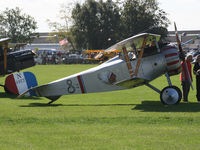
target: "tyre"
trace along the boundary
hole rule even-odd
[[[182,93],[180,89],[178,87],[174,86],[169,86],[165,87],[161,92],[160,95],[160,99],[163,104],[168,105],[172,105],[180,103],[182,97]]]

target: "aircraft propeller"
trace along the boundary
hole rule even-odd
[[[184,62],[183,63],[186,73],[187,79],[189,79],[189,82],[192,89],[193,90],[192,80],[191,79],[190,74],[188,69],[187,64],[185,60],[185,55],[182,48],[181,42],[178,36],[178,33],[175,21],[174,23],[175,31],[177,44],[179,51],[180,55],[180,59]]]

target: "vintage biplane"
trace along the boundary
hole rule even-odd
[[[117,54],[121,51],[117,50],[107,52],[106,50],[87,50],[85,51],[84,52],[84,53],[89,54],[88,60],[94,60],[102,62],[106,61],[110,58],[115,57],[113,56],[119,55]],[[94,57],[92,57],[92,54],[94,54]]]
[[[170,105],[179,103],[182,97],[182,93],[178,87],[172,85],[170,78],[170,76],[176,75],[181,72],[181,59],[185,60],[180,41],[177,36],[178,47],[173,45],[165,44],[160,44],[160,35],[147,33],[143,33],[124,40],[108,48],[105,52],[110,52],[116,50],[121,51],[121,54],[117,56],[110,59],[102,64],[98,66],[76,74],[54,81],[50,83],[32,88],[25,92],[18,97],[20,97],[24,95],[31,90],[37,96],[41,97],[45,97],[51,100],[49,104],[53,102],[63,95],[75,94],[88,93],[121,90],[127,89],[135,87],[142,85],[145,85],[160,94],[161,103]],[[159,77],[164,74],[165,74],[169,85],[161,90],[158,89],[149,82]]]
[[[31,67],[35,65],[34,59],[34,55],[35,55],[31,50],[27,50],[13,51],[9,51],[9,42],[12,40],[9,38],[2,38],[4,39],[0,39],[0,76],[4,76],[4,75],[8,74],[25,69]]]
[[[35,65],[34,59],[34,55],[36,55],[30,50],[26,50],[10,51],[10,47],[12,47],[18,45],[20,44],[12,44],[12,46],[10,44],[11,39],[9,38],[2,38],[4,39],[0,39],[0,76],[4,76],[8,74],[22,70],[33,66]],[[0,85],[4,87],[5,91],[9,92],[9,91],[6,85]],[[11,85],[10,85],[8,86],[13,86]]]

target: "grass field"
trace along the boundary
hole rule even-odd
[[[195,91],[190,91],[189,103],[185,103],[181,102],[179,105],[169,106],[162,105],[159,99],[159,94],[144,86],[128,90],[102,93],[96,93],[80,95],[75,95],[63,96],[57,101],[51,105],[46,105],[49,101],[45,98],[31,98],[15,99],[15,96],[5,94],[1,88],[0,109],[0,149],[5,150],[146,150],[199,150],[200,146],[200,104],[196,102]],[[36,66],[26,70],[33,72],[36,76],[40,85],[95,66],[95,65],[57,65],[42,66]],[[166,78],[163,76],[151,83],[160,89],[164,88],[167,84]],[[173,84],[180,87],[179,76],[174,76],[172,79]],[[1,81],[5,81],[2,77]]]

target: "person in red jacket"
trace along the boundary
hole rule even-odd
[[[183,61],[181,63],[182,69],[182,73],[181,71],[180,78],[182,87],[183,95],[183,100],[184,102],[188,102],[188,96],[190,89],[190,84],[189,80],[190,81],[187,76],[186,70],[184,66]],[[192,77],[191,70],[192,72],[192,67],[191,63],[193,59],[192,56],[193,55],[188,55],[186,58],[185,63],[186,61],[186,65],[188,69],[191,81],[192,81]]]

